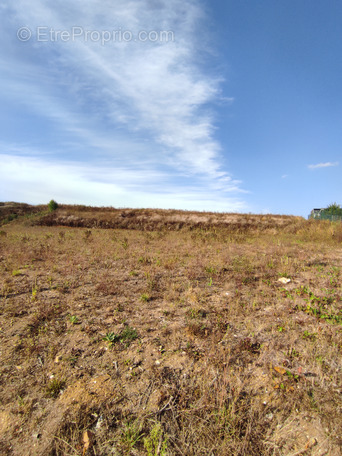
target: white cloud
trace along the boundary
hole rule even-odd
[[[326,162],[322,163],[308,165],[309,170],[310,169],[317,169],[321,168],[334,167],[339,166],[339,162]]]
[[[58,165],[58,150],[83,151],[85,161],[98,157],[98,166],[104,169],[104,156],[107,168],[120,166],[134,173],[142,172],[155,176],[163,169],[164,177],[169,179],[171,173],[177,181],[182,176],[187,176],[198,193],[200,187],[197,180],[205,184],[210,192],[240,192],[240,182],[233,179],[221,165],[221,146],[215,138],[215,124],[213,114],[207,107],[213,102],[226,102],[227,98],[220,95],[220,78],[202,67],[196,61],[206,62],[209,57],[202,51],[206,47],[204,15],[201,5],[197,0],[132,0],[101,1],[97,0],[67,2],[60,0],[50,3],[38,0],[33,3],[26,0],[4,0],[3,6],[7,19],[3,32],[12,37],[10,46],[1,48],[0,61],[6,69],[0,76],[4,97],[24,106],[27,112],[49,120],[56,130],[57,144],[47,143],[45,149],[47,154],[53,154]],[[174,42],[111,42],[104,45],[81,38],[65,42],[61,40],[37,42],[37,27],[70,32],[74,26],[99,33],[115,30],[128,31],[135,36],[140,30],[173,31]],[[32,38],[27,44],[13,39],[18,28],[24,25],[32,29]],[[24,147],[32,151],[33,145],[12,145],[13,154]],[[156,193],[163,186],[154,181]],[[75,170],[70,163],[70,172],[74,174]],[[60,165],[66,170],[67,162]],[[125,173],[126,178],[132,178],[131,174]],[[31,151],[30,156],[34,159],[35,154]],[[10,151],[3,147],[4,152]]]
[[[0,156],[1,163],[0,174],[0,201],[7,200],[6,196],[9,192],[17,201],[21,201],[25,194],[25,201],[34,204],[44,203],[52,198],[62,203],[96,205],[102,206],[131,207],[172,208],[215,211],[247,211],[247,206],[236,198],[217,194],[216,189],[208,186],[193,185],[189,187],[181,186],[176,187],[169,182],[168,176],[160,172],[145,170],[141,172],[123,167],[111,168],[75,162],[54,162],[35,157],[4,155]]]

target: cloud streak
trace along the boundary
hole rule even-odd
[[[194,210],[237,211],[247,210],[246,205],[238,198],[217,193],[217,189],[208,185],[204,187],[195,183],[190,186],[180,185],[176,188],[167,174],[147,169],[143,173],[139,170],[135,170],[124,166],[116,167],[97,166],[93,164],[83,164],[67,161],[57,163],[49,161],[41,157],[33,157],[1,154],[0,158],[1,162],[0,175],[0,200],[6,200],[5,195],[8,190],[16,201],[22,201],[22,188],[25,188],[25,201],[34,204],[43,203],[53,196],[57,201],[70,204],[75,203],[100,206],[168,208],[173,207],[184,209],[193,208]]]
[[[58,166],[58,150],[69,148],[73,154],[77,148],[84,150],[83,160],[92,161],[95,157],[101,169],[101,159],[107,166],[122,167],[135,173],[142,169],[148,175],[161,175],[195,179],[194,187],[199,189],[201,184],[221,192],[240,192],[240,182],[234,180],[222,166],[221,147],[215,137],[215,119],[209,105],[224,98],[220,92],[220,78],[203,66],[211,60],[206,44],[203,9],[198,1],[164,0],[144,0],[88,1],[75,0],[69,4],[61,0],[53,2],[19,0],[15,3],[5,0],[2,9],[7,18],[5,33],[14,38],[16,30],[25,24],[32,32],[32,39],[26,43],[12,40],[7,50],[3,49],[0,58],[4,71],[0,79],[8,98],[24,105],[26,110],[50,122],[50,128],[55,130],[58,143],[46,143],[46,154],[52,154]],[[94,31],[128,30],[136,37],[140,30],[172,31],[175,41],[141,42],[137,41],[101,43],[82,39],[37,41],[37,27],[70,32],[75,26]]]
[[[308,168],[312,170],[315,169],[326,168],[331,167],[335,167],[339,166],[339,162],[323,162],[325,163],[312,164],[308,165]]]

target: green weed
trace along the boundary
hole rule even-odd
[[[149,299],[151,299],[149,294],[147,293],[143,293],[140,298],[140,300],[143,302],[147,302],[151,300]]]
[[[66,380],[63,378],[59,379],[57,378],[53,378],[49,383],[46,388],[46,391],[49,397],[56,398],[59,394],[64,388],[66,384]]]
[[[113,333],[115,332],[108,332],[103,338],[104,341],[108,342],[109,346],[112,347],[115,343],[120,342],[125,344],[128,345],[133,341],[138,338],[138,334],[136,330],[136,329],[129,327],[131,326],[127,326],[118,334]]]
[[[131,326],[126,326],[120,335],[120,341],[123,342],[130,342],[138,338],[138,335],[136,329],[129,327]]]
[[[149,436],[144,439],[144,447],[146,450],[148,456],[165,456],[167,453],[167,449],[168,441],[167,437],[164,437],[164,432],[160,423],[156,423],[150,432]]]
[[[21,271],[19,270],[13,270],[12,272],[12,276],[18,276],[22,275]]]
[[[136,443],[143,438],[144,434],[142,434],[141,426],[137,423],[133,422],[129,422],[125,424],[121,434],[121,441],[124,446],[129,450],[132,450]]]
[[[74,325],[79,324],[79,320],[77,316],[73,315],[70,315],[69,318],[70,323]]]

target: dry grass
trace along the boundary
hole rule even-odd
[[[1,358],[0,453],[11,455],[216,455],[287,455],[339,455],[341,445],[342,407],[341,392],[342,311],[341,300],[342,225],[287,217],[171,212],[144,210],[131,212],[127,229],[96,229],[93,222],[117,223],[120,210],[63,207],[47,218],[19,219],[3,226],[0,241],[0,322]],[[56,226],[32,226],[32,222],[51,223],[71,216],[84,221],[83,228]],[[280,277],[291,279],[286,285],[278,281]]]
[[[143,209],[131,209],[95,208],[83,206],[72,206],[60,205],[58,211],[48,214],[44,217],[40,218],[39,224],[47,226],[65,226],[91,228],[137,229],[145,231],[178,230],[185,228],[191,229],[226,228],[228,224],[231,231],[242,232],[257,230],[258,231],[281,227],[285,228],[289,226],[293,227],[294,223],[298,228],[304,220],[300,217],[278,215],[266,215],[262,216],[249,214],[217,213],[171,210]]]

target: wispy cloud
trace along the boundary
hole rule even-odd
[[[162,170],[165,177],[173,175],[176,180],[187,177],[196,180],[194,187],[200,188],[199,181],[218,192],[240,192],[241,183],[231,177],[222,165],[220,144],[215,138],[215,117],[209,107],[212,102],[224,102],[227,98],[220,94],[220,78],[203,66],[211,63],[210,50],[206,48],[204,13],[199,1],[189,0],[185,3],[181,0],[145,0],[87,1],[75,0],[68,4],[61,0],[50,3],[38,0],[33,3],[26,0],[3,0],[2,9],[8,20],[2,33],[10,37],[10,46],[1,50],[0,61],[3,71],[0,80],[7,98],[25,106],[25,110],[49,121],[57,142],[45,144],[47,154],[52,154],[58,166],[59,150],[82,151],[84,161],[97,159],[100,168],[122,165],[126,170],[139,171],[155,176]],[[172,31],[173,41],[144,41],[119,39],[104,43],[92,38],[113,30],[130,33],[135,38],[140,31]],[[74,27],[89,32],[88,38],[79,36],[63,40],[58,32],[72,33]],[[16,39],[16,32],[22,26],[28,27],[32,34],[31,39],[24,43]],[[45,40],[38,40],[40,26],[45,32]]]
[[[44,203],[52,197],[60,202],[123,207],[152,207],[167,208],[174,207],[182,209],[225,211],[247,211],[247,206],[238,198],[218,193],[216,188],[211,187],[209,181],[205,187],[195,182],[190,186],[180,184],[176,187],[167,174],[146,168],[143,173],[139,170],[128,168],[124,166],[110,167],[66,161],[52,162],[40,157],[31,157],[2,154],[0,158],[1,162],[0,175],[0,200],[6,200],[6,192],[10,191],[15,200],[22,201],[24,187],[25,201],[31,203]]]
[[[339,166],[339,162],[323,162],[325,163],[312,164],[308,165],[308,168],[311,169],[317,169],[321,168],[334,167]]]

